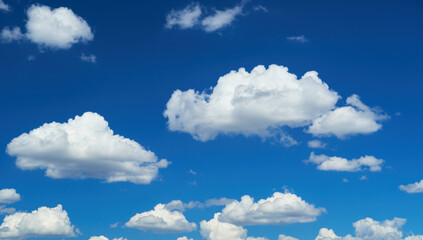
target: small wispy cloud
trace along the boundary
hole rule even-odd
[[[253,7],[254,12],[255,11],[259,11],[268,12],[268,9],[262,5],[257,5]]]
[[[180,10],[171,10],[169,14],[166,17],[166,23],[165,27],[169,29],[170,29],[177,26],[182,29],[186,29],[191,28],[198,24],[200,16],[202,15],[202,11],[200,5],[197,3],[193,3]]]
[[[0,1],[0,11],[6,11],[4,12],[10,11],[10,6],[3,2],[5,1],[1,0]]]
[[[299,36],[289,36],[288,35],[287,40],[292,41],[304,43],[310,41],[303,35]]]
[[[95,55],[91,54],[92,55],[87,55],[83,53],[82,53],[80,57],[81,60],[85,62],[87,62],[96,63],[97,57]]]

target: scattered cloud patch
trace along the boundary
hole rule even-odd
[[[325,148],[327,144],[319,140],[312,140],[307,142],[308,147],[313,148]]]
[[[254,12],[255,11],[259,11],[268,12],[268,9],[262,5],[257,5],[253,7]]]
[[[202,20],[201,24],[203,28],[206,32],[213,32],[229,25],[233,22],[238,15],[242,14],[243,6],[244,5],[239,5],[232,8],[229,8],[225,10],[215,10],[215,11],[213,15],[208,16]]]
[[[0,205],[0,215],[8,214],[12,214],[16,212],[16,209],[11,207],[7,207],[4,205]]]
[[[152,231],[158,233],[174,233],[189,232],[194,231],[197,227],[195,223],[191,223],[187,221],[184,215],[179,211],[172,211],[168,210],[164,204],[157,204],[153,210],[136,214],[124,225],[131,228],[135,228],[146,231]]]
[[[192,240],[194,239],[190,238],[189,239],[185,236],[177,238],[177,240]]]
[[[29,213],[19,212],[6,216],[0,226],[0,239],[23,239],[37,237],[55,237],[59,238],[75,236],[74,227],[70,221],[66,211],[62,209],[61,205],[53,208],[41,207]]]
[[[10,204],[18,201],[21,199],[20,194],[17,193],[15,189],[11,188],[13,189],[1,189],[0,192],[0,203],[3,204]]]
[[[217,199],[210,199],[204,202],[195,201],[191,201],[188,203],[183,203],[182,201],[178,200],[174,200],[169,203],[165,204],[165,208],[169,210],[169,211],[176,210],[183,212],[187,209],[200,208],[205,208],[215,206],[224,206],[234,201],[233,199],[221,198]]]
[[[311,222],[315,221],[317,217],[326,211],[324,208],[317,208],[312,204],[307,203],[298,196],[291,193],[285,193],[275,192],[272,197],[254,202],[254,199],[247,195],[243,196],[240,201],[234,201],[226,205],[219,217],[219,221],[230,223],[241,226],[250,225],[283,225],[287,224]]]
[[[335,156],[331,157],[324,155],[317,155],[312,152],[309,158],[306,162],[317,164],[317,169],[324,171],[336,171],[355,172],[367,170],[367,169],[373,172],[381,171],[381,166],[385,160],[375,158],[374,156],[366,156],[358,158],[360,159],[355,159],[349,160],[345,158],[337,157]]]
[[[358,179],[362,181],[367,180],[367,176],[363,175]]]
[[[214,32],[224,28],[230,25],[235,21],[238,16],[243,14],[244,6],[247,1],[242,1],[241,3],[231,8],[227,8],[223,10],[214,9],[210,15],[204,16],[202,9],[205,9],[198,3],[192,3],[188,5],[184,8],[180,10],[173,9],[167,14],[165,27],[168,29],[176,28],[183,29],[199,28],[207,32]],[[253,8],[256,11],[267,11],[267,9],[260,5],[258,5]]]
[[[4,12],[10,11],[10,6],[6,4],[3,0],[0,0],[0,11],[6,11]]]
[[[423,193],[423,179],[419,182],[413,183],[406,185],[401,185],[399,186],[400,190],[404,191],[408,193]]]
[[[95,55],[91,54],[92,55],[87,55],[83,53],[82,53],[80,57],[81,60],[85,62],[87,62],[96,63],[97,57]]]
[[[379,240],[383,239],[388,240],[401,240],[403,236],[401,229],[405,223],[406,219],[399,218],[395,218],[392,220],[386,220],[382,222],[377,221],[370,218],[366,218],[353,223],[355,230],[355,236],[349,235],[343,237],[337,236],[333,230],[325,228],[320,229],[319,233],[315,240]],[[423,239],[423,235],[415,235],[411,236],[407,236],[404,240],[418,240]]]
[[[106,237],[101,235],[102,236],[93,236],[88,239],[90,240],[108,240],[110,239]],[[113,238],[113,240],[128,240],[125,238],[121,237],[119,238]]]
[[[0,34],[0,38],[3,43],[9,43],[13,41],[17,41],[22,39],[26,37],[25,36],[24,33],[23,35],[20,28],[18,27],[4,27],[1,32]]]
[[[348,183],[350,181],[346,178],[344,178],[341,180],[345,183]]]
[[[289,236],[288,236],[281,234],[280,236],[279,234],[278,240],[299,240],[299,239]]]
[[[378,131],[382,126],[379,122],[388,118],[386,115],[382,114],[375,110],[370,108],[361,102],[360,98],[355,94],[347,98],[346,103],[350,106],[340,107],[335,109],[314,120],[312,124],[308,129],[308,132],[316,136],[333,135],[337,136],[339,138],[344,138],[349,135],[368,134]]]
[[[23,170],[46,169],[46,176],[57,179],[69,178],[76,179],[95,178],[104,180],[108,182],[130,182],[138,184],[149,184],[157,177],[159,169],[167,167],[169,162],[163,159],[159,161],[156,155],[152,152],[144,149],[141,145],[134,141],[115,134],[103,117],[96,113],[86,112],[81,116],[77,116],[65,123],[52,122],[35,129],[12,140],[7,146],[6,150],[8,154],[17,158],[16,163],[17,167]]]
[[[27,11],[26,33],[22,34],[19,27],[9,28],[4,28],[2,32],[2,38],[4,42],[9,42],[21,39],[26,39],[38,45],[42,49],[48,48],[53,49],[68,49],[72,47],[72,45],[81,42],[93,41],[94,36],[89,25],[85,20],[74,13],[71,9],[64,7],[53,9],[47,6],[34,4]]]
[[[297,42],[304,43],[310,41],[303,35],[299,35],[301,36],[289,36],[288,35],[287,40]]]
[[[181,29],[185,29],[192,28],[198,24],[199,23],[199,19],[202,14],[201,6],[197,3],[192,3],[185,7],[184,9],[180,10],[171,10],[169,14],[166,17],[166,28],[170,29],[177,26]]]

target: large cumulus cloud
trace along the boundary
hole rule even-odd
[[[7,146],[7,154],[17,157],[16,164],[22,170],[46,169],[46,176],[53,178],[93,178],[102,179],[108,182],[120,182],[127,181],[139,184],[148,184],[157,177],[159,168],[167,167],[168,163],[165,159],[158,161],[157,156],[152,152],[145,149],[139,144],[134,141],[116,134],[110,129],[107,121],[99,114],[88,112],[81,116],[77,116],[65,123],[47,123],[40,127],[13,139]]]

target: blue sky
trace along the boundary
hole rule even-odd
[[[221,240],[205,234],[206,224],[200,226],[201,221],[211,221],[215,213],[222,212],[218,224],[248,230],[248,236],[275,239],[281,234],[301,239],[315,239],[321,228],[333,229],[337,236],[353,235],[359,239],[403,239],[412,235],[422,235],[423,191],[421,154],[422,80],[423,3],[419,1],[159,1],[152,2],[78,1],[20,1],[2,0],[0,4],[1,41],[0,48],[0,124],[0,145],[5,150],[0,156],[0,189],[15,189],[20,198],[9,192],[16,200],[0,200],[1,219],[22,212],[28,213],[44,206],[49,211],[61,203],[74,230],[44,233],[41,224],[36,229],[1,235],[0,239],[53,238],[85,239],[102,235],[108,238],[147,239],[176,239],[183,236],[194,239]],[[170,231],[155,231],[141,221],[130,227],[127,223],[138,213],[149,213],[156,205],[178,200],[185,202],[227,199],[219,205],[164,210],[181,215],[190,223],[196,223],[196,230],[184,227],[171,231],[171,223],[161,227]],[[271,198],[275,192],[300,198],[311,206],[296,208],[298,219],[281,224],[289,217],[282,209],[289,201],[283,198],[263,224],[242,204],[241,197],[247,195],[256,201]],[[407,223],[398,223],[390,236],[374,234],[368,229],[361,235],[353,223],[371,217],[384,232],[394,217],[406,219]],[[228,211],[232,206],[246,215],[243,224]],[[75,134],[76,144],[59,141],[64,132]],[[80,125],[62,125],[77,116],[83,116]],[[59,124],[48,125],[32,135],[20,135],[54,122]],[[313,148],[307,143],[317,139],[324,147]],[[309,71],[318,71],[318,76],[300,79]],[[242,235],[223,238],[227,240],[248,239]],[[107,121],[113,133],[100,126]],[[176,89],[186,98],[174,98]],[[322,159],[312,161],[311,152]],[[327,236],[323,240],[341,239]],[[239,89],[232,84],[239,80]],[[188,13],[198,17],[185,18]],[[133,164],[127,169],[122,163]],[[123,141],[112,134],[123,136]],[[318,212],[312,215],[309,208]]]

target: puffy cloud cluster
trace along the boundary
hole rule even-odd
[[[399,188],[403,191],[407,192],[408,193],[423,193],[423,179],[419,182],[413,183],[406,185],[400,185]]]
[[[291,193],[285,193],[275,192],[272,197],[254,202],[254,199],[247,195],[243,196],[240,201],[235,201],[229,204],[222,210],[222,214],[219,217],[219,221],[226,222],[238,225],[279,225],[295,223],[302,223],[315,221],[318,216],[325,212],[325,209],[321,208],[317,208],[312,204],[307,203],[298,196]]]
[[[151,231],[158,233],[173,233],[190,232],[196,229],[196,224],[188,222],[183,214],[179,211],[172,211],[168,210],[164,204],[159,204],[154,207],[154,210],[136,214],[124,225],[128,227],[140,229],[140,230]]]
[[[178,27],[181,29],[186,29],[198,27],[202,29],[207,32],[213,32],[228,26],[235,20],[237,16],[241,15],[243,11],[244,4],[242,3],[232,8],[228,8],[224,10],[214,10],[214,13],[201,19],[203,13],[201,7],[198,3],[192,3],[187,6],[183,9],[179,10],[171,10],[169,14],[166,17],[166,28],[170,29],[174,27]]]
[[[108,240],[110,239],[106,237],[101,235],[102,236],[93,236],[88,239],[90,240]],[[119,238],[113,238],[113,240],[128,240],[125,238],[121,237]]]
[[[366,218],[353,223],[355,230],[355,236],[349,235],[343,237],[337,236],[333,230],[324,228],[320,229],[319,233],[315,240],[382,240],[380,239],[389,240],[402,240],[403,234],[401,230],[402,226],[406,223],[406,219],[399,218],[395,218],[392,220],[386,220],[382,222],[377,221],[371,218]],[[413,236],[409,236],[403,239],[405,240],[416,240],[423,239],[423,235],[417,235]]]
[[[82,18],[76,15],[71,9],[64,7],[53,9],[47,6],[41,5],[32,5],[27,11],[26,32],[24,35],[18,27],[11,28],[5,27],[1,34],[2,41],[9,42],[21,39],[27,39],[42,48],[63,49],[68,49],[74,44],[81,42],[85,42],[93,40],[94,36],[88,23]]]
[[[311,126],[309,127],[308,132],[314,135],[324,136],[325,135],[334,135],[340,138],[344,138],[349,135],[364,134],[372,133],[378,131],[382,126],[379,121],[386,119],[386,115],[381,114],[362,103],[359,97],[355,94],[347,98],[346,103],[350,106],[339,107],[329,112],[314,120]]]
[[[1,189],[0,192],[0,203],[5,204],[10,204],[18,201],[22,198],[20,198],[20,194],[17,193],[15,189]]]
[[[358,159],[354,159],[350,160],[343,158],[335,156],[331,157],[324,155],[316,155],[312,152],[309,158],[306,162],[310,162],[316,164],[317,164],[317,169],[325,171],[339,171],[354,172],[363,171],[367,169],[373,172],[381,171],[381,166],[385,160],[375,158],[374,156],[365,156]]]
[[[144,149],[141,145],[134,141],[114,134],[103,117],[96,113],[88,112],[81,116],[77,116],[66,123],[47,123],[40,127],[13,139],[7,146],[7,154],[17,157],[16,164],[22,170],[46,169],[46,176],[53,178],[71,178],[78,179],[90,178],[103,179],[107,182],[120,182],[127,181],[139,184],[148,184],[157,177],[159,168],[165,168],[169,163],[165,160],[158,161],[157,156],[152,152]]]
[[[66,211],[62,209],[62,205],[53,208],[41,207],[31,212],[32,213],[19,212],[6,216],[0,226],[0,239],[21,239],[37,237],[56,237],[58,238],[75,236],[74,227],[70,221]]]
[[[220,134],[241,134],[246,136],[255,135],[264,138],[282,134],[281,127],[308,127],[307,131],[313,134],[325,136],[332,134],[341,137],[351,134],[375,132],[380,128],[380,124],[375,121],[382,118],[359,101],[358,97],[354,95],[348,99],[347,103],[352,104],[358,108],[350,107],[352,106],[336,108],[339,96],[335,91],[329,89],[328,85],[319,78],[317,72],[313,71],[307,72],[299,79],[293,74],[288,72],[288,68],[282,66],[270,65],[267,70],[264,66],[257,66],[249,73],[243,68],[229,73],[219,78],[217,85],[210,89],[210,92],[198,92],[192,89],[186,91],[176,90],[168,101],[164,115],[168,120],[169,130],[189,133],[196,139],[202,141],[212,140]],[[337,114],[346,111],[353,111],[353,114]],[[344,124],[351,121],[355,123],[351,124]],[[287,139],[283,135],[280,139]],[[334,121],[333,114],[337,115]]]

